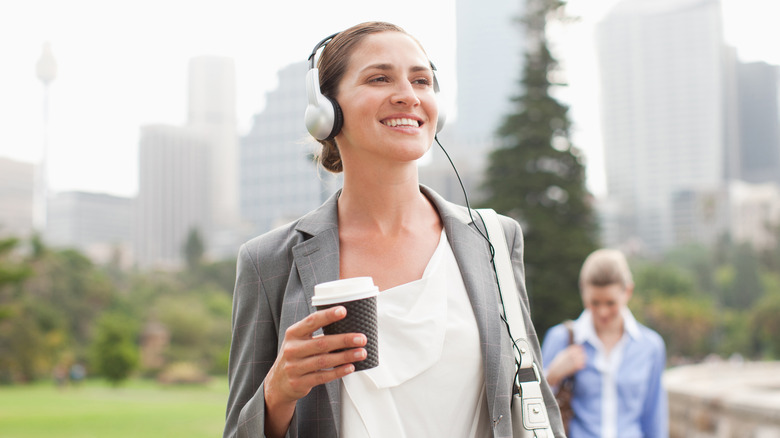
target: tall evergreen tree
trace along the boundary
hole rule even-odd
[[[183,250],[187,267],[190,271],[194,271],[199,268],[203,261],[205,250],[205,245],[197,228],[191,228],[188,234]]]
[[[513,98],[515,112],[506,116],[498,132],[501,146],[491,153],[483,187],[487,196],[484,204],[518,220],[524,230],[526,280],[535,324],[540,336],[551,326],[567,318],[576,317],[582,308],[578,290],[579,269],[586,256],[597,247],[596,224],[591,202],[592,198],[585,185],[585,171],[580,151],[570,144],[570,121],[567,114],[568,108],[550,95],[551,88],[564,85],[550,82],[558,71],[557,62],[550,52],[545,31],[548,20],[564,18],[562,13],[565,0],[527,0],[525,16],[521,19],[527,42],[520,96]]]

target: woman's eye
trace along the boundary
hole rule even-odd
[[[427,78],[421,78],[414,81],[412,81],[416,84],[423,85],[430,85],[432,81]]]
[[[372,78],[368,81],[373,83],[376,82],[387,82],[390,80],[386,77],[384,76],[380,76],[378,77]]]

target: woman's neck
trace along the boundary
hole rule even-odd
[[[430,212],[431,206],[429,202],[420,191],[416,166],[407,166],[391,172],[386,169],[371,169],[365,168],[350,172],[345,172],[343,188],[338,201],[338,208],[340,225],[358,225],[362,227],[375,227],[380,232],[387,230],[395,229],[418,218],[418,214]]]
[[[359,187],[347,186],[346,182],[338,201],[338,210],[340,227],[358,227],[362,229],[371,229],[375,232],[386,234],[393,230],[400,230],[418,221],[421,214],[430,209],[430,204],[420,191],[418,184],[410,185],[406,184],[389,186],[383,186],[372,183],[366,183]]]

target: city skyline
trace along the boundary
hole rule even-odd
[[[174,1],[159,3],[143,2],[117,6],[93,1],[78,1],[67,6],[51,1],[33,1],[17,6],[13,13],[0,13],[0,52],[8,54],[0,80],[0,156],[27,162],[37,162],[43,143],[43,87],[35,76],[35,65],[45,42],[50,42],[59,67],[57,79],[51,84],[50,183],[53,191],[83,190],[129,196],[137,194],[137,162],[140,127],[147,124],[183,124],[187,116],[187,66],[190,59],[202,55],[228,56],[236,60],[238,133],[245,136],[254,115],[263,109],[264,95],[275,88],[277,72],[288,65],[303,60],[322,37],[361,21],[379,19],[397,23],[418,38],[439,68],[443,102],[449,113],[455,104],[455,3],[438,0],[421,4],[401,1],[390,11],[352,0],[340,2],[349,13],[335,13],[323,20],[322,5],[311,1],[281,6],[281,11],[266,15],[258,4],[248,7],[236,1],[189,3]],[[571,115],[574,121],[573,144],[586,152],[589,171],[589,188],[599,194],[603,181],[599,135],[592,48],[592,25],[618,0],[570,0],[569,13],[583,17],[579,23],[552,30],[555,52],[562,64],[571,87],[560,91],[560,98],[572,106]],[[770,43],[780,37],[769,19],[780,12],[780,5],[768,0],[723,0],[726,42],[737,47],[740,60],[780,64],[780,53],[760,49],[761,38]],[[97,18],[76,21],[80,16]],[[750,9],[760,7],[751,17]],[[300,8],[312,10],[301,15]]]

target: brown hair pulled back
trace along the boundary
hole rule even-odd
[[[393,24],[384,22],[366,22],[354,26],[336,35],[324,48],[318,61],[320,87],[322,94],[334,101],[338,93],[338,86],[347,70],[351,56],[355,49],[366,36],[377,33],[391,31],[409,35],[405,30]],[[318,159],[321,165],[327,170],[334,173],[343,172],[343,167],[339,150],[335,139],[329,140],[320,140],[322,147]]]

